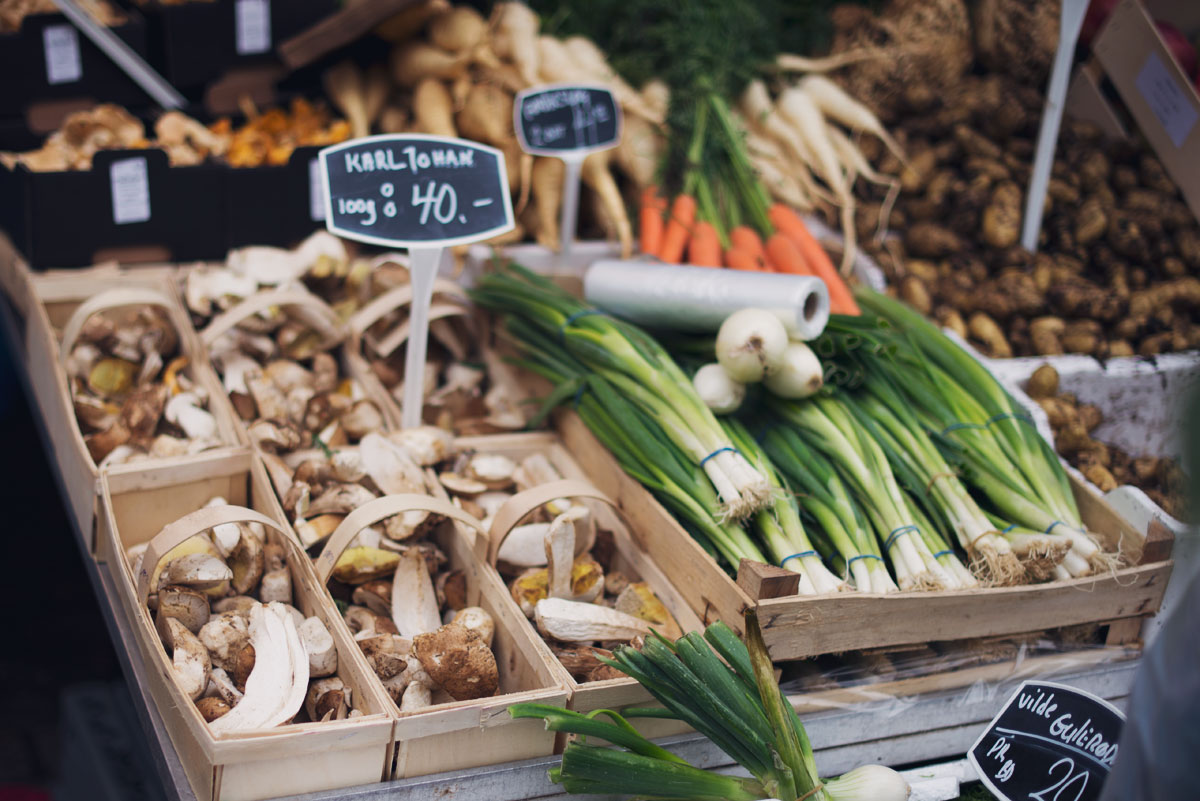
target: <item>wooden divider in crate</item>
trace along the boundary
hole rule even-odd
[[[466,605],[484,608],[495,624],[492,647],[499,674],[499,689],[494,696],[471,700],[441,702],[417,711],[401,711],[387,696],[397,719],[395,735],[397,750],[393,776],[398,779],[552,755],[556,734],[547,731],[540,720],[512,720],[506,711],[510,704],[526,702],[565,706],[568,696],[555,662],[546,651],[537,648],[537,640],[499,579],[484,569],[472,550],[474,536],[460,534],[455,525],[475,529],[482,528],[478,522],[443,496],[393,495],[376,498],[350,513],[328,539],[315,563],[318,578],[326,585],[342,552],[362,529],[405,511],[423,510],[446,517],[431,537],[448,558],[450,569],[463,570],[467,584]]]
[[[117,585],[122,614],[130,623],[149,677],[149,688],[196,797],[202,801],[248,801],[367,784],[389,778],[393,750],[393,718],[389,703],[327,593],[318,581],[307,556],[300,549],[278,507],[262,467],[251,452],[245,449],[226,454],[204,454],[147,472],[136,465],[114,467],[101,475],[103,527],[101,550]],[[271,729],[215,734],[174,679],[173,665],[163,646],[146,603],[149,578],[135,575],[125,553],[132,546],[150,542],[145,559],[166,552],[174,542],[156,541],[172,523],[198,510],[217,495],[243,510],[245,519],[263,523],[268,541],[283,547],[292,583],[294,605],[306,616],[317,616],[332,635],[338,654],[337,675],[351,691],[351,704],[364,715],[339,721],[293,723]]]
[[[65,364],[78,333],[93,313],[151,306],[163,310],[179,339],[179,352],[188,359],[182,372],[207,396],[206,407],[217,423],[217,437],[226,449],[242,443],[240,429],[184,313],[168,287],[169,268],[139,268],[124,270],[108,267],[27,276],[29,296],[21,351],[36,400],[52,444],[54,460],[68,496],[69,512],[83,538],[83,548],[94,553],[99,468],[88,449],[78,423]],[[171,463],[172,458],[150,458],[140,463],[145,470]]]
[[[542,454],[566,481],[557,483],[551,500],[562,497],[580,501],[588,507],[599,529],[611,533],[613,548],[606,570],[620,572],[632,582],[645,581],[675,619],[683,632],[702,631],[703,625],[674,583],[639,543],[647,532],[638,532],[636,524],[626,518],[625,504],[602,492],[591,483],[588,472],[554,433],[521,433],[457,438],[456,444],[459,449],[504,456],[518,463],[534,454]],[[623,677],[584,682],[576,680],[554,655],[546,641],[535,633],[536,646],[551,663],[570,693],[569,708],[584,713],[633,705],[643,706],[656,704],[651,695],[632,678]],[[477,541],[475,552],[486,555],[488,572],[503,583],[496,565],[500,544],[518,523],[541,504],[539,497],[523,504],[522,493],[517,493],[497,511],[486,541]],[[647,737],[663,737],[691,730],[682,722],[656,719],[639,719],[631,722]],[[535,632],[534,624],[521,614],[522,621],[531,632]],[[472,537],[474,532],[462,528],[463,536]],[[683,576],[675,576],[675,581],[688,580]],[[538,486],[528,493],[538,493]]]

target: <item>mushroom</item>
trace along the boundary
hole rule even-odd
[[[249,625],[251,644],[255,652],[254,666],[245,683],[244,697],[232,711],[209,724],[214,733],[274,727],[292,718],[303,703],[307,682],[308,661],[294,624],[287,612],[261,605],[251,610]]]
[[[239,275],[227,269],[198,267],[188,271],[185,284],[185,301],[189,309],[199,315],[206,318],[213,314],[213,300],[225,298],[245,298],[255,293],[258,289],[258,283],[251,278]]]
[[[211,665],[207,651],[194,634],[175,618],[167,618],[167,640],[172,649],[172,665],[176,681],[182,692],[191,700],[197,700],[207,687]]]
[[[667,608],[646,582],[629,583],[617,597],[614,609],[650,623],[658,632],[671,641],[676,640],[683,635],[681,628]]]
[[[413,652],[434,685],[445,691],[456,700],[470,700],[494,695],[499,685],[498,670],[494,655],[479,633],[456,624],[447,624],[432,632],[419,635],[413,639]]]
[[[331,535],[344,518],[344,515],[328,514],[322,514],[306,520],[298,517],[294,525],[295,530],[303,546],[308,548],[321,542]]]
[[[173,396],[166,404],[164,415],[169,422],[178,426],[191,439],[208,440],[217,438],[217,426],[215,418],[209,412],[202,408],[200,400],[194,392],[182,392]]]
[[[432,692],[429,686],[420,682],[410,681],[403,692],[399,707],[401,712],[414,712],[432,705]]]
[[[395,571],[402,557],[397,553],[367,546],[360,546],[346,549],[339,557],[332,572],[333,577],[346,584],[362,584],[381,577]]]
[[[371,667],[380,678],[386,680],[407,668],[407,657],[411,650],[411,641],[396,634],[376,634],[356,640]]]
[[[252,672],[257,660],[255,648],[251,643],[247,642],[237,652],[234,657],[233,665],[229,672],[234,686],[240,691],[244,692],[248,678]]]
[[[497,556],[498,563],[518,568],[536,567],[548,564],[546,544],[550,528],[549,523],[530,523],[513,528],[501,544]]]
[[[263,369],[263,375],[268,379],[285,395],[297,388],[305,388],[313,391],[315,380],[313,373],[294,361],[277,359],[267,363]]]
[[[260,372],[246,374],[244,379],[248,390],[260,417],[268,419],[289,419],[286,394],[269,378]]]
[[[327,678],[320,678],[309,685],[305,701],[305,708],[308,718],[313,721],[328,719],[340,720],[345,718],[347,714],[346,688],[341,678],[335,676]]]
[[[347,411],[339,417],[339,423],[352,440],[358,440],[369,433],[377,431],[383,428],[384,423],[382,415],[378,408],[371,400],[359,400]]]
[[[234,670],[238,655],[249,642],[249,632],[247,615],[234,611],[226,611],[210,618],[198,631],[198,638],[208,651],[214,665],[226,671]]]
[[[251,609],[259,604],[258,600],[248,596],[231,596],[214,601],[212,605],[212,610],[217,613],[234,612],[244,617],[248,618]]]
[[[390,615],[391,605],[392,583],[386,580],[373,580],[355,587],[352,596],[353,603],[361,605],[378,615]]]
[[[313,677],[329,676],[337,671],[338,657],[336,647],[332,637],[328,630],[320,619],[314,616],[306,619],[298,628],[298,633],[308,657],[309,675]]]
[[[208,621],[210,616],[208,600],[203,593],[193,588],[181,586],[167,586],[159,589],[156,613],[156,626],[165,643],[169,640],[168,620],[176,620],[193,633],[199,632]]]
[[[214,695],[221,698],[231,707],[237,706],[244,694],[236,688],[233,681],[224,669],[214,666],[210,670],[208,686],[206,690],[206,695]]]
[[[285,603],[290,603],[292,599],[292,583],[290,570],[286,566],[265,572],[262,576],[259,592],[259,599],[264,603],[278,602]]]
[[[358,482],[366,475],[361,456],[357,451],[342,450],[333,454],[329,461],[331,473],[334,479],[341,482]]]
[[[437,599],[425,558],[414,548],[398,556],[392,583],[391,614],[400,636],[410,638],[439,629],[440,623]]]
[[[107,431],[117,420],[120,409],[98,398],[87,395],[76,395],[73,399],[74,411],[77,419],[84,427],[97,431]]]
[[[370,433],[363,437],[358,445],[363,469],[383,494],[425,493],[425,474],[405,448],[379,433]],[[422,519],[428,513],[418,512]]]
[[[439,573],[435,584],[435,588],[439,606],[445,606],[452,610],[459,610],[467,606],[468,600],[468,586],[465,571],[456,569]]]
[[[206,553],[193,553],[168,560],[160,578],[161,584],[184,585],[200,590],[205,590],[218,597],[225,594],[228,587],[227,583],[232,577],[232,571],[220,558]]]
[[[269,451],[290,451],[300,447],[304,441],[304,437],[294,423],[289,420],[280,418],[255,420],[247,429],[247,433],[253,443],[259,447]]]
[[[482,494],[488,490],[488,486],[482,482],[462,476],[446,470],[438,475],[440,483],[450,492],[456,495],[472,497]]]
[[[497,454],[476,454],[470,458],[463,473],[466,477],[479,481],[492,490],[505,490],[513,485],[516,465],[512,460],[505,456]]]
[[[315,355],[312,360],[313,388],[317,393],[327,393],[335,391],[339,382],[338,366],[335,359],[328,353],[323,352]]]
[[[222,698],[215,696],[209,696],[200,698],[195,702],[196,706],[202,717],[207,722],[211,722],[231,711],[232,707]]]
[[[628,641],[636,636],[650,634],[650,627],[646,622],[627,614],[592,603],[585,603],[557,598],[545,598],[536,603],[534,617],[539,631],[545,636],[565,642],[578,642],[587,643],[613,640]]]
[[[526,616],[532,618],[537,603],[548,596],[548,584],[549,578],[547,568],[531,568],[520,575],[511,584],[510,591],[521,610]]]
[[[566,515],[558,515],[549,526],[545,535],[544,546],[548,575],[548,596],[558,598],[572,598],[572,576],[574,565],[575,534],[573,525]]]
[[[171,406],[167,399],[167,390],[165,386],[157,384],[138,388],[127,397],[121,408],[118,419],[120,423],[133,437],[143,439],[151,437],[160,419],[164,413],[164,405]],[[168,422],[174,422],[168,414]]]
[[[335,514],[346,515],[377,497],[371,491],[359,484],[351,483],[345,483],[332,486],[311,502],[307,511],[309,515]]]
[[[465,607],[457,612],[451,622],[478,633],[488,647],[492,645],[494,635],[495,625],[493,618],[487,611],[480,607]]]
[[[400,445],[419,466],[426,467],[441,463],[454,454],[455,447],[453,434],[439,427],[423,425],[398,431],[389,435],[390,439]]]
[[[229,554],[228,561],[232,575],[231,586],[234,592],[240,595],[244,595],[252,591],[263,577],[265,566],[265,556],[261,541],[248,531],[241,531],[236,545]]]

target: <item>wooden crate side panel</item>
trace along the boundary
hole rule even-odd
[[[591,483],[616,500],[634,525],[634,535],[638,545],[648,554],[674,584],[704,624],[722,620],[740,633],[743,626],[743,615],[752,602],[717,563],[641,485],[624,473],[615,459],[590,432],[579,417],[571,411],[556,416],[559,431],[567,448],[586,470]]]
[[[273,758],[268,755],[243,764],[226,764],[222,766],[218,801],[261,801],[265,799],[324,791],[380,782],[384,766],[384,751],[373,743],[365,747],[326,749],[294,756]]]
[[[1130,564],[1135,564],[1140,561],[1147,533],[1139,531],[1117,513],[1105,499],[1095,494],[1073,476],[1068,475],[1072,490],[1078,506],[1081,518],[1089,532],[1098,540],[1106,551],[1120,552],[1123,558]]]
[[[222,497],[231,505],[246,505],[247,493],[245,475],[243,471],[239,474],[216,475],[203,479],[172,486],[166,486],[130,491],[115,495],[112,500],[115,517],[121,522],[120,538],[125,548],[148,541],[166,525],[191,511],[201,508],[215,497]]]
[[[507,762],[548,756],[554,753],[555,733],[546,731],[542,721],[526,719],[512,722],[501,727],[461,729],[445,733],[407,739],[399,739],[395,773],[395,778],[408,778]]]
[[[1158,609],[1172,565],[1168,562],[1122,570],[1104,577],[1078,579],[1043,585],[929,593],[897,593],[886,595],[847,593],[821,598],[767,599],[757,604],[764,637],[773,658],[784,660],[871,647],[1009,634],[1152,613]]]

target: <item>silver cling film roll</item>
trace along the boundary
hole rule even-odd
[[[727,315],[744,308],[761,308],[778,315],[792,339],[811,340],[822,334],[828,320],[830,305],[828,291],[823,281],[816,277],[658,264],[638,261],[604,260],[593,264],[584,275],[584,291],[587,301],[608,312],[643,326],[702,332],[717,331]]]

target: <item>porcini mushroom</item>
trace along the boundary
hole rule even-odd
[[[285,603],[290,603],[292,599],[292,586],[290,570],[286,566],[265,572],[262,577],[259,592],[259,599],[264,603],[278,602]]]
[[[584,603],[557,598],[547,598],[537,602],[534,613],[534,617],[539,630],[543,635],[565,642],[578,642],[587,643],[612,640],[628,641],[636,636],[649,634],[650,628],[646,622],[627,614],[592,603]]]
[[[308,657],[309,677],[319,677],[328,676],[336,672],[338,661],[337,650],[331,634],[320,619],[314,616],[305,619],[298,629],[298,633]]]
[[[257,537],[245,530],[241,531],[236,545],[229,554],[228,561],[232,575],[231,586],[234,592],[240,595],[244,595],[252,591],[263,577],[265,568],[265,556],[262,545]]]
[[[168,620],[177,620],[192,633],[197,633],[208,622],[210,615],[208,599],[200,590],[184,586],[166,586],[159,589],[157,608],[155,613],[157,629],[165,642],[169,641]]]
[[[682,636],[682,629],[668,610],[646,582],[629,583],[617,598],[614,608],[618,611],[648,622],[661,634],[672,642]]]
[[[204,409],[198,396],[192,392],[182,392],[175,395],[168,400],[163,414],[169,422],[179,426],[190,439],[209,440],[217,438],[217,425],[214,416]]]
[[[226,611],[211,617],[198,631],[198,639],[208,650],[212,663],[225,671],[233,670],[239,653],[249,642],[249,632],[247,616],[235,611]]]
[[[327,678],[322,678],[312,682],[309,686],[305,701],[305,710],[310,720],[319,721],[327,718],[336,720],[345,719],[347,712],[347,706],[345,694],[345,685],[341,678],[335,676]]]
[[[358,604],[367,608],[378,615],[391,615],[391,605],[392,583],[386,580],[373,580],[355,587],[352,596],[353,603]]]
[[[172,648],[172,665],[176,680],[182,692],[191,700],[197,700],[206,689],[211,665],[207,651],[194,634],[175,618],[168,618],[167,623],[168,641]]]
[[[493,618],[487,611],[480,607],[465,607],[457,612],[451,622],[479,634],[490,649],[493,641],[495,626]]]
[[[434,684],[457,700],[470,700],[494,695],[499,685],[498,669],[492,651],[477,632],[456,624],[447,624],[432,632],[419,635],[413,639],[413,652]]]
[[[439,629],[440,623],[436,594],[425,559],[415,548],[398,556],[393,579],[391,606],[392,619],[402,637],[412,638]]]

